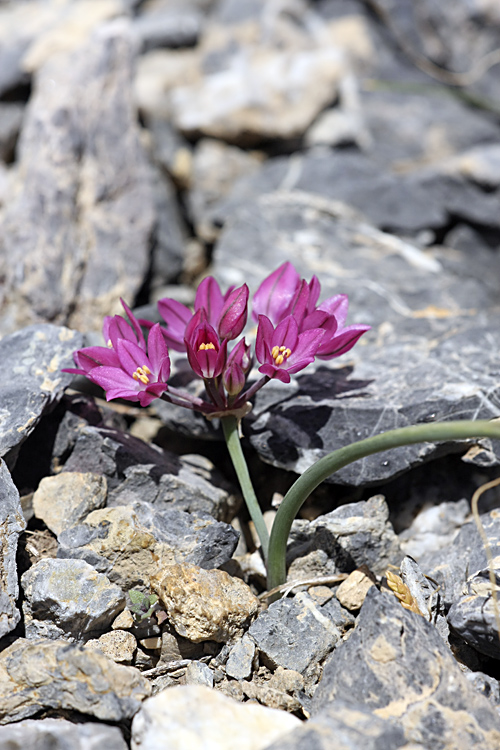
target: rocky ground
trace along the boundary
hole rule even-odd
[[[190,305],[198,280],[208,271],[225,287],[247,282],[253,291],[268,273],[288,259],[306,279],[317,273],[324,297],[341,292],[350,295],[349,323],[371,324],[372,330],[343,358],[311,366],[288,385],[275,381],[259,392],[243,427],[248,462],[270,524],[281,498],[296,476],[332,449],[396,426],[455,418],[500,417],[500,10],[493,0],[0,0],[0,648],[0,750],[26,747],[203,750],[419,750],[497,750],[500,746],[500,643],[484,545],[469,510],[473,490],[499,475],[500,445],[492,442],[411,446],[346,467],[312,495],[293,527],[288,550],[289,582],[303,581],[267,607],[265,572],[217,423],[159,401],[146,408],[103,400],[100,390],[61,371],[84,343],[99,343],[103,315],[120,313],[120,296],[153,321],[156,300],[168,295]],[[499,492],[493,488],[479,503],[497,577],[500,573]]]

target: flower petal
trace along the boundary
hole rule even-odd
[[[155,324],[150,330],[148,336],[148,356],[152,366],[152,370],[155,374],[158,381],[165,383],[168,379],[170,375],[170,359],[168,350],[160,324]]]
[[[167,345],[176,351],[185,352],[185,347],[184,342],[186,327],[193,315],[192,311],[188,307],[177,301],[169,298],[165,298],[158,301],[158,309],[162,317],[167,325],[167,329],[164,334]]]
[[[261,284],[253,296],[252,311],[252,317],[256,322],[261,314],[269,318],[275,324],[279,322],[285,314],[286,310],[292,299],[300,282],[300,276],[290,262],[285,262],[265,279]]]
[[[195,310],[199,310],[200,308],[204,308],[206,313],[207,319],[210,324],[215,327],[220,316],[224,303],[224,299],[218,283],[213,277],[209,276],[204,279],[199,285],[195,297]]]

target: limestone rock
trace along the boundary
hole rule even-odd
[[[51,409],[61,398],[65,389],[72,380],[72,376],[61,372],[61,368],[73,366],[72,354],[73,350],[82,346],[83,340],[81,335],[66,328],[49,325],[37,325],[28,327],[2,338],[0,344],[0,455],[7,456],[9,463],[14,464],[18,448],[32,432],[43,415]]]
[[[313,716],[317,715],[340,699],[356,709],[361,704],[380,718],[388,720],[403,730],[407,742],[421,743],[425,747],[431,747],[438,743],[447,750],[465,750],[475,744],[488,750],[496,748],[500,741],[500,719],[497,712],[483,697],[476,693],[461,671],[436,629],[421,616],[403,609],[393,596],[378,593],[373,587],[368,593],[361,611],[356,628],[350,637],[336,649],[325,665],[322,679],[313,699]]]
[[[14,484],[4,461],[0,458],[0,572],[0,639],[15,628],[21,618],[16,603],[19,593],[16,555],[19,535],[26,527],[18,491]]]
[[[337,597],[341,605],[350,611],[355,611],[360,609],[368,591],[374,584],[373,579],[367,573],[361,569],[357,569],[350,574],[347,579],[340,584],[336,592]]]
[[[110,583],[106,576],[95,571],[93,567],[83,560],[61,559],[53,559],[47,558],[35,564],[23,574],[21,581],[25,597],[23,605],[27,638],[48,637],[76,639],[88,638],[93,633],[103,631],[123,608],[125,604],[125,596],[119,587]],[[49,634],[51,625],[55,626],[53,634]]]
[[[30,323],[45,321],[68,323],[74,328],[96,330],[101,328],[104,315],[118,311],[120,296],[131,300],[142,285],[149,261],[149,242],[154,224],[154,208],[149,171],[139,140],[131,94],[131,80],[134,51],[129,28],[125,20],[121,19],[99,27],[88,42],[75,50],[49,56],[37,74],[18,148],[17,186],[11,193],[3,215],[0,270],[5,277],[0,328],[5,332]]]
[[[226,673],[228,676],[238,680],[247,679],[251,676],[256,654],[256,648],[254,640],[247,635],[244,635],[243,638],[235,643],[230,652],[225,667]]]
[[[64,719],[44,718],[46,719],[27,719],[11,725],[0,727],[0,748],[12,750],[23,750],[28,747],[36,748],[46,746],[54,750],[97,750],[103,746],[108,750],[127,750],[127,745],[119,728],[117,727],[95,722],[77,723]]]
[[[200,750],[213,747],[219,750],[262,750],[283,734],[300,725],[299,719],[288,714],[251,703],[241,704],[207,687],[190,685],[167,688],[144,702],[132,725],[132,750],[148,746],[148,750],[159,750],[168,745],[169,750]]]
[[[139,709],[141,701],[151,693],[149,684],[136,669],[115,664],[103,654],[64,642],[47,640],[31,641],[18,639],[0,654],[0,725],[25,719],[44,709],[69,709],[93,716],[101,720],[118,722],[132,717]]]
[[[271,604],[268,609],[261,613],[249,629],[248,633],[255,642],[261,655],[272,668],[279,666],[318,678],[318,665],[340,640],[342,634],[337,624],[320,609],[306,593],[299,593],[292,599],[281,599]]]
[[[500,642],[498,625],[496,620],[495,605],[487,568],[469,577],[464,585],[464,594],[454,602],[449,610],[447,617],[450,627],[468,643],[481,653],[496,659],[500,659]],[[494,592],[498,602],[500,588],[497,584]],[[494,573],[497,577],[498,557]]]
[[[57,475],[43,478],[33,496],[33,508],[35,517],[41,519],[52,532],[57,535],[62,531],[75,525],[84,519],[91,512],[105,505],[107,492],[106,480],[104,476],[89,473],[71,472],[64,472]]]
[[[256,615],[259,609],[259,601],[244,582],[220,570],[205,570],[194,565],[176,565],[160,566],[159,570],[151,579],[151,584],[165,608],[171,623],[179,634],[196,643],[206,640],[225,642],[242,635],[244,629]]]
[[[137,648],[137,642],[133,634],[123,630],[115,629],[110,632],[105,633],[97,639],[89,641],[85,644],[86,648],[99,649],[106,656],[116,663],[121,664],[131,664]]]

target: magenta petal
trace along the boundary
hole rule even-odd
[[[332,338],[323,342],[318,349],[316,356],[321,359],[329,359],[340,356],[350,350],[357,342],[361,336],[371,328],[370,326],[354,325],[343,329]]]
[[[166,382],[170,374],[170,360],[168,350],[160,324],[155,324],[149,332],[148,339],[148,356],[152,366],[152,370],[157,377],[158,381]]]
[[[298,323],[294,316],[289,315],[279,323],[272,337],[272,346],[276,345],[280,346],[284,345],[293,351],[296,346],[298,339]]]
[[[120,339],[117,344],[117,351],[121,366],[130,376],[139,367],[148,366],[151,371],[154,369],[145,352],[138,345],[124,339]]]
[[[300,276],[290,262],[285,262],[265,279],[261,284],[253,296],[252,311],[252,316],[257,322],[259,315],[263,314],[270,318],[273,323],[278,323],[282,318],[287,308],[291,301],[300,282]]]
[[[348,311],[348,296],[344,294],[340,294],[329,298],[323,302],[318,306],[318,310],[327,311],[330,315],[334,315],[337,320],[338,326],[340,328],[344,326]]]
[[[193,315],[190,309],[178,301],[169,298],[165,298],[158,301],[158,309],[162,317],[167,325],[167,329],[164,334],[167,344],[173,349],[177,351],[185,351],[185,347],[184,340],[186,327]]]
[[[140,384],[120,368],[102,366],[95,368],[88,373],[87,377],[95,383],[101,386],[106,392],[117,389],[121,391],[134,392],[140,391]],[[114,399],[119,396],[113,396]],[[128,396],[122,396],[126,398]]]
[[[217,328],[220,338],[225,339],[232,340],[239,336],[246,324],[247,318],[247,306],[249,294],[248,286],[245,283],[243,286],[232,291],[228,296],[224,304],[218,321]]]
[[[306,314],[308,309],[310,292],[308,283],[303,279],[300,283],[292,300],[286,311],[286,315],[293,315],[300,326],[301,323]]]
[[[256,336],[255,351],[256,357],[259,362],[263,363],[267,361],[271,355],[272,339],[274,332],[274,328],[269,318],[264,315],[259,315],[258,322],[258,327]]]
[[[137,338],[137,342],[141,348],[145,350],[146,346],[145,340],[139,323],[137,319],[128,306],[122,298],[120,298],[121,303],[130,322],[132,328],[135,333]]]
[[[307,313],[309,314],[313,312],[317,304],[319,297],[321,288],[320,283],[317,277],[314,274],[309,284],[309,299]]]
[[[201,308],[205,309],[208,322],[215,328],[223,307],[224,299],[218,283],[213,277],[209,276],[204,279],[198,287],[195,298],[195,311]]]

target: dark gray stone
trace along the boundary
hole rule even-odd
[[[500,716],[484,697],[476,693],[460,670],[449,650],[432,624],[419,615],[406,611],[392,595],[379,593],[373,586],[368,593],[358,619],[357,627],[348,640],[340,645],[326,662],[322,679],[313,699],[313,717],[340,699],[354,707],[363,704],[366,710],[376,711],[379,718],[394,721],[404,732],[406,741],[420,743],[425,747],[464,749],[475,746],[494,750],[500,742]]]
[[[231,521],[238,507],[238,501],[232,493],[230,485],[213,466],[210,461],[200,456],[188,455],[182,457],[145,442],[131,435],[112,428],[88,426],[79,422],[75,424],[76,437],[72,452],[64,466],[65,471],[92,472],[106,476],[108,488],[108,507],[126,505],[138,501],[145,501],[154,505],[159,510],[171,508],[188,512],[208,513],[219,520]]]
[[[0,160],[7,161],[11,160],[14,154],[15,145],[20,131],[24,113],[24,106],[14,103],[0,103]]]
[[[497,626],[495,612],[495,603],[493,599],[489,577],[489,570],[485,569],[470,577],[464,587],[464,595],[452,604],[447,617],[450,627],[471,646],[481,653],[496,659],[500,659],[500,634]],[[498,585],[497,571],[495,571],[497,582],[495,593],[497,600],[500,589]]]
[[[262,658],[273,668],[279,666],[299,672],[311,679],[319,675],[319,663],[333,649],[340,639],[342,634],[336,624],[316,606],[310,596],[305,593],[299,593],[292,599],[282,599],[271,604],[268,609],[261,613],[250,627],[248,633],[255,642]]]
[[[448,608],[461,597],[464,587],[469,577],[486,568],[488,563],[483,543],[475,523],[471,521],[463,526],[451,544],[438,551],[424,555],[419,561],[423,571],[439,584],[439,593],[444,605]],[[494,560],[500,554],[500,518],[497,509],[481,516],[481,521],[489,542],[491,553]]]
[[[184,250],[187,239],[187,230],[183,223],[174,187],[169,177],[161,173],[160,169],[154,169],[152,177],[157,219],[151,271],[153,279],[153,283],[157,285],[175,281],[181,273],[185,254]]]
[[[19,447],[32,432],[40,420],[61,398],[72,379],[71,375],[61,372],[61,368],[73,366],[72,352],[83,345],[83,337],[77,332],[61,327],[46,324],[31,326],[4,337],[0,342],[0,455],[5,456],[11,466],[14,464]]]
[[[26,637],[32,639],[41,637],[40,629],[49,638],[50,625],[55,625],[54,638],[65,637],[74,640],[96,638],[105,631],[117,615],[125,606],[125,596],[119,587],[110,583],[106,576],[96,572],[89,564],[82,560],[68,559],[44,559],[34,565],[24,573],[21,580],[25,597],[23,604],[25,619]]]
[[[389,429],[419,422],[496,417],[500,414],[496,355],[500,342],[497,338],[500,323],[495,307],[499,292],[500,257],[480,247],[474,255],[436,248],[429,252],[378,231],[343,206],[294,191],[265,196],[238,211],[224,231],[215,251],[214,274],[223,285],[248,283],[254,291],[263,278],[284,261],[291,261],[306,279],[316,272],[322,283],[321,299],[340,292],[349,294],[350,312],[347,322],[370,324],[373,328],[344,359],[344,368],[334,361],[318,364],[297,375],[292,384],[269,383],[256,396],[253,412],[244,422],[244,429],[256,449],[267,462],[301,473],[319,457],[339,447]],[[335,482],[363,485],[393,477],[410,467],[443,453],[460,450],[456,444],[434,446],[428,444],[406,447],[384,455],[374,455],[336,472]]]
[[[166,544],[177,551],[183,561],[208,569],[218,568],[231,558],[238,542],[239,534],[231,525],[217,521],[207,513],[189,513],[173,508],[157,509],[146,503],[134,502],[132,507],[141,523],[158,541]]]
[[[23,516],[19,494],[14,484],[4,461],[0,459],[0,590],[0,639],[14,629],[20,620],[20,613],[16,605],[19,592],[16,557],[19,534],[27,527]]]
[[[101,723],[89,722],[82,724],[75,723],[65,719],[46,718],[37,720],[27,719],[8,726],[0,726],[0,750],[24,750],[28,747],[34,750],[75,750],[100,750],[104,747],[108,750],[127,750],[127,745],[119,728]]]
[[[157,48],[176,48],[196,45],[202,26],[203,17],[198,9],[187,2],[182,4],[168,3],[139,12],[133,23],[133,32],[137,35],[142,53]]]
[[[76,50],[49,58],[37,74],[19,143],[17,169],[17,187],[8,196],[2,221],[0,271],[5,277],[0,327],[4,333],[39,320],[69,324],[81,330],[99,330],[105,314],[113,312],[120,296],[132,301],[142,285],[148,268],[151,236],[155,218],[154,202],[149,170],[140,142],[131,90],[134,48],[129,28],[124,18],[99,27],[86,44]]]
[[[334,701],[301,727],[284,736],[265,749],[268,750],[362,750],[394,750],[407,745],[403,729],[395,723],[376,716],[361,703],[354,705],[340,699]],[[415,750],[421,746],[412,745]]]

